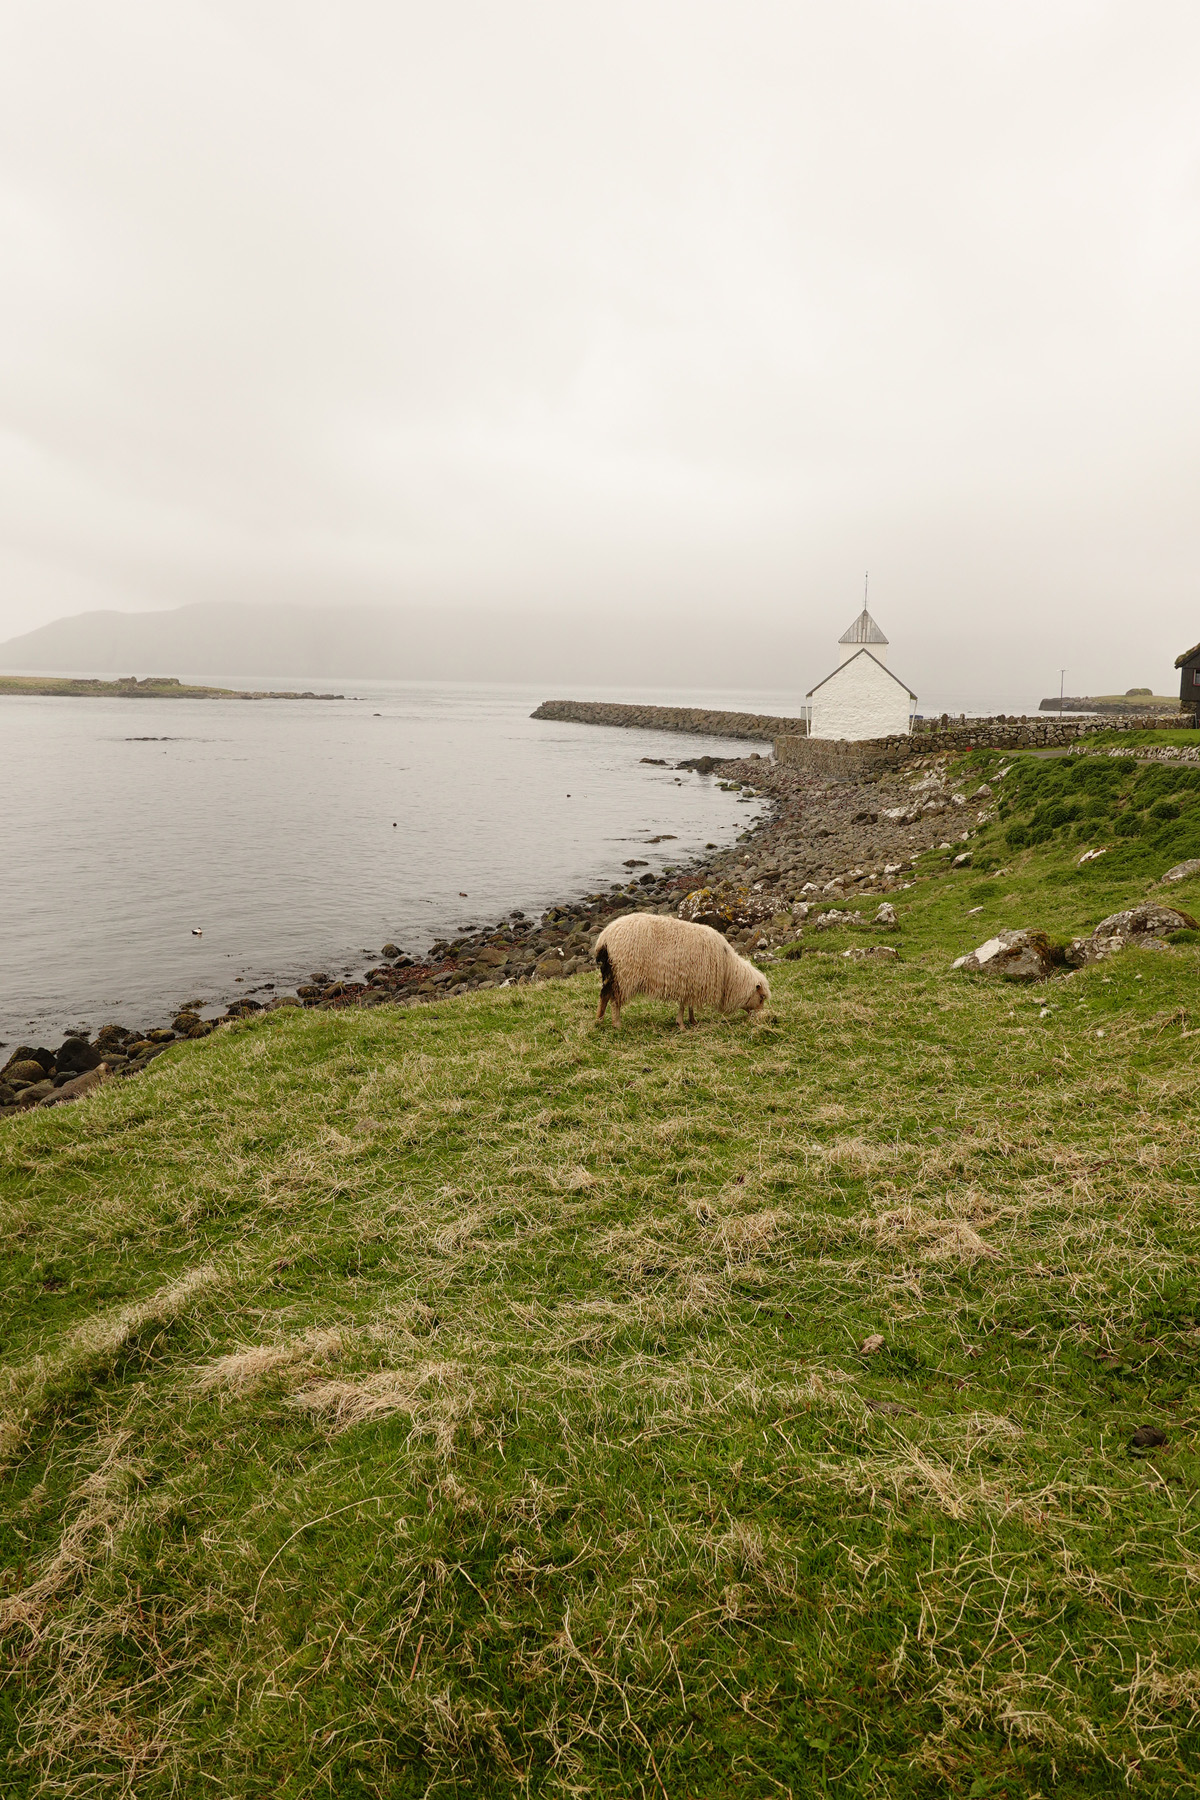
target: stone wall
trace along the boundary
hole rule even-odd
[[[1180,728],[1183,721],[1179,712],[1165,717],[1073,718],[1045,715],[969,720],[947,716],[919,721],[911,733],[866,740],[811,739],[802,719],[697,708],[564,700],[542,702],[531,717],[596,725],[649,729],[773,743],[776,759],[834,778],[856,779],[873,769],[896,767],[914,756],[976,748],[1015,749],[1036,748],[1070,748],[1079,738],[1096,733]]]
[[[926,753],[933,749],[957,750],[967,748],[1067,748],[1080,738],[1100,732],[1123,732],[1168,729],[1178,730],[1186,722],[1178,712],[1162,717],[1143,715],[1124,718],[1092,717],[1067,718],[1054,715],[1006,716],[971,720],[961,716],[957,720],[944,714],[940,719],[924,720],[915,728],[912,738],[915,753]]]
[[[1175,745],[1137,746],[1130,752],[1120,746],[1108,748],[1107,755],[1117,757],[1127,754],[1133,754],[1141,761],[1151,761],[1167,763],[1180,762],[1200,765],[1200,740],[1194,748]],[[1070,754],[1077,755],[1085,753],[1085,746],[1075,746]]]
[[[805,771],[823,779],[853,781],[864,779],[873,773],[899,767],[919,752],[914,747],[917,741],[908,735],[872,740],[809,739],[785,733],[772,741],[777,763],[801,767]],[[926,740],[921,747],[925,753],[938,746]]]
[[[856,779],[870,772],[897,767],[915,756],[980,748],[1011,750],[1034,748],[1071,748],[1079,738],[1100,731],[1124,731],[1179,728],[1178,714],[1166,719],[1142,718],[1125,720],[1066,719],[1043,717],[984,720],[956,724],[927,721],[914,733],[853,743],[808,739],[788,732],[773,739],[776,761],[801,767],[827,779]]]
[[[537,719],[686,733],[769,743],[781,733],[803,736],[807,729],[801,719],[696,708],[563,700],[543,702],[531,716]]]

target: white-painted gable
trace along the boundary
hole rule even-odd
[[[863,647],[853,651],[838,668],[806,696],[811,705],[809,731],[811,737],[850,740],[860,740],[908,733],[916,698],[901,680],[889,671],[868,648]]]

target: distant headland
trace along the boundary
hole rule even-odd
[[[234,690],[213,686],[185,685],[176,677],[154,676],[139,678],[132,676],[108,680],[51,676],[20,676],[0,675],[0,695],[31,695],[61,697],[110,697],[115,698],[275,700],[341,700],[345,695],[312,692]]]
[[[1124,693],[1095,696],[1053,696],[1041,700],[1039,710],[1043,712],[1069,712],[1121,716],[1140,714],[1164,714],[1180,709],[1179,696],[1158,696],[1148,687],[1131,688]]]

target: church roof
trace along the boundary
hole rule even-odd
[[[861,645],[878,644],[885,645],[889,642],[864,606],[860,614],[839,640],[840,645],[855,644]]]
[[[1175,660],[1175,668],[1181,668],[1190,663],[1200,655],[1200,642],[1189,650],[1185,651]]]

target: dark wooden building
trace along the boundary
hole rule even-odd
[[[1175,666],[1181,671],[1180,702],[1182,708],[1190,708],[1195,715],[1195,722],[1200,725],[1200,642],[1177,657]]]

